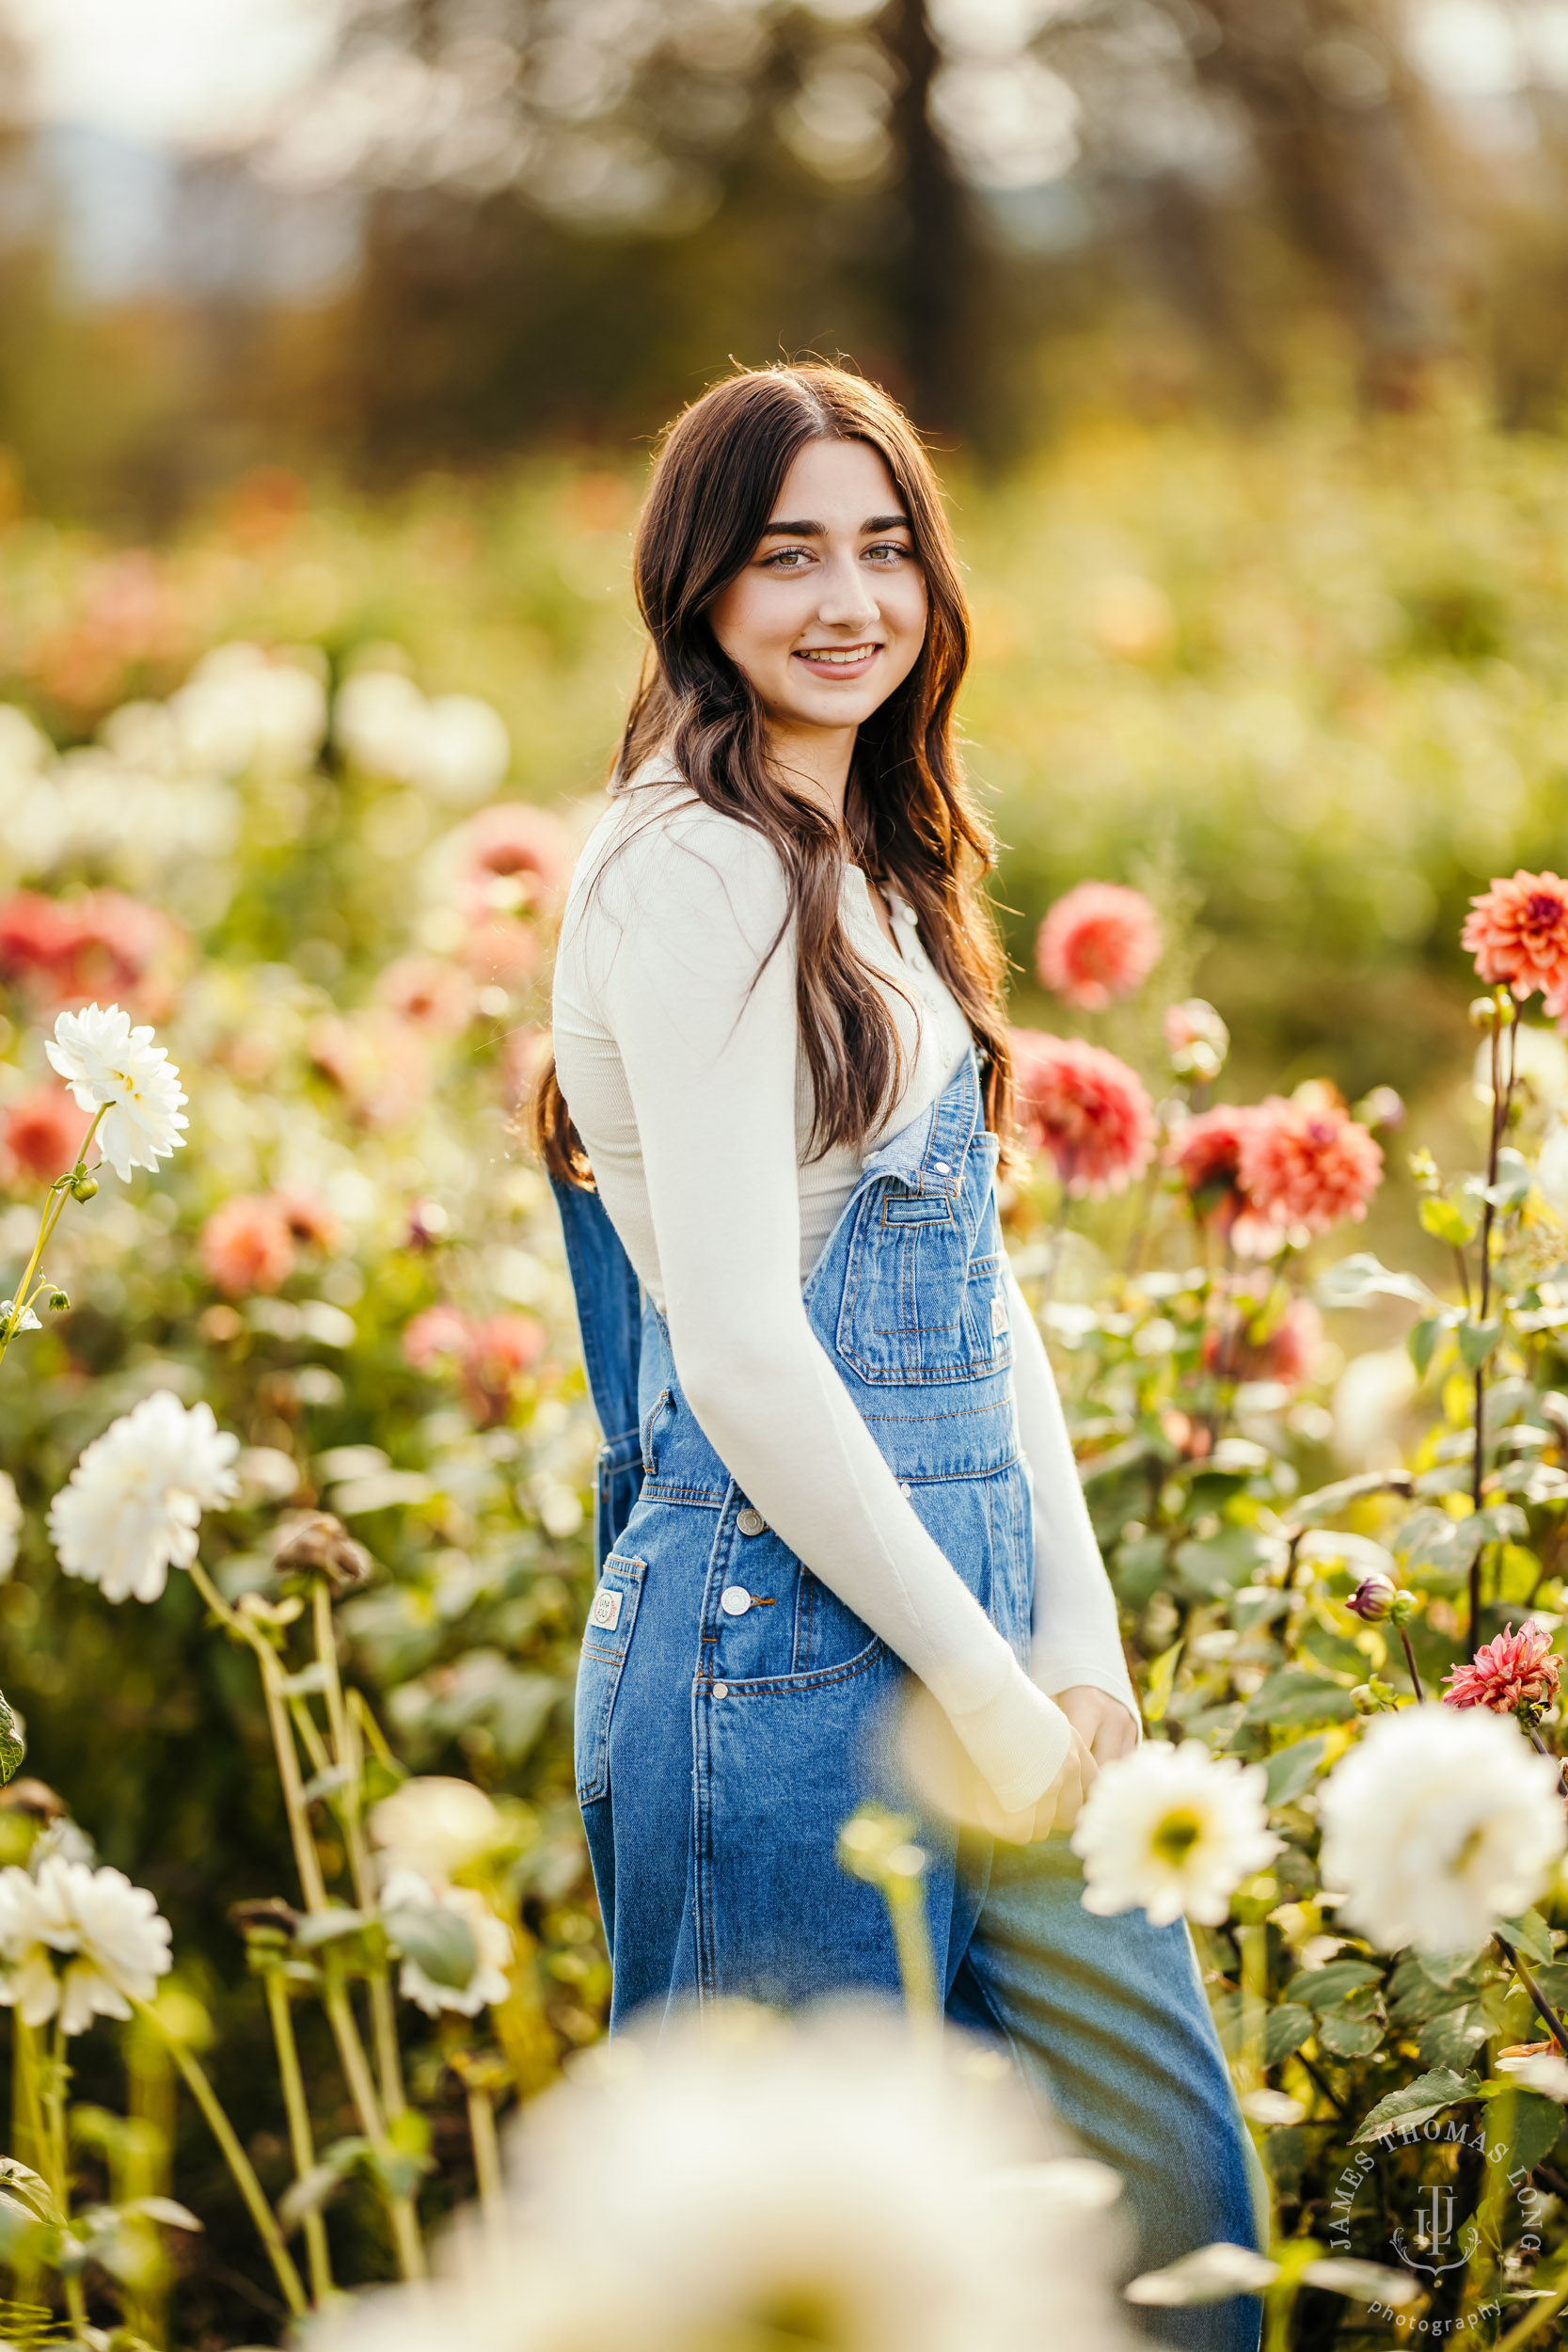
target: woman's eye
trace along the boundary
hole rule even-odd
[[[880,562],[889,559],[901,560],[910,558],[913,550],[897,543],[881,543],[865,550],[868,556]]]
[[[809,560],[806,550],[799,548],[786,548],[765,560],[767,567],[793,570],[799,568]]]

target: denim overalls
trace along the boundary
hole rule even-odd
[[[847,1992],[898,1993],[895,1955],[882,1898],[837,1866],[836,1833],[867,1795],[909,1798],[890,1782],[881,1734],[905,1670],[885,1645],[793,1554],[737,1490],[683,1399],[663,1320],[641,1287],[596,1195],[557,1185],[590,1383],[604,1433],[595,1512],[599,1580],[585,1630],[576,1705],[576,1776],[614,1972],[612,2029],[648,2006],[740,1995],[784,2005]],[[1211,2240],[1254,2244],[1253,2155],[1241,2125],[1184,1925],[1155,1929],[1140,1911],[1100,1919],[1081,1908],[1082,1876],[1064,1838],[1014,1850],[923,1821],[929,1929],[949,2016],[1009,2045],[1027,2081],[1088,2151],[1125,2174],[1139,2233],[1138,2267],[1152,2267]],[[996,1137],[984,1127],[976,1066],[968,1057],[933,1107],[872,1154],[803,1292],[810,1321],[917,1514],[1022,1660],[1027,1661],[1034,1581],[1030,1494],[1018,1443],[1002,1239],[995,1202]],[[1160,2313],[1160,2335],[1210,2352],[1245,2352],[1257,2338],[1256,2304],[1238,2298],[1204,2310]]]

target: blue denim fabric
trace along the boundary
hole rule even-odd
[[[652,2006],[739,1995],[784,2005],[851,1991],[898,1994],[896,1958],[881,1897],[838,1868],[837,1830],[869,1795],[909,1803],[889,1774],[882,1737],[905,1669],[882,1641],[790,1551],[737,1490],[684,1401],[663,1321],[650,1301],[634,1316],[635,1279],[595,1196],[557,1186],[591,1385],[605,1434],[597,1507],[599,1581],[585,1631],[576,1707],[576,1778],[614,1970],[611,2029]],[[1144,2269],[1215,2239],[1255,2244],[1252,2158],[1183,1925],[1155,1929],[1140,1912],[1100,1919],[1081,1908],[1082,1877],[1065,1839],[1008,1850],[926,1820],[927,1921],[950,2015],[1006,2043],[1033,2093],[1127,2182]],[[995,1200],[996,1138],[984,1128],[977,1072],[969,1058],[930,1110],[873,1154],[803,1293],[810,1321],[915,1511],[1024,1662],[1032,1619],[1032,1510],[1014,1410],[1003,1245]],[[1156,2333],[1200,2352],[1248,2352],[1259,2333],[1256,2303],[1242,2297],[1199,2311],[1160,2313]]]

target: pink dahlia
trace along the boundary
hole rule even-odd
[[[1159,918],[1144,894],[1124,886],[1087,881],[1068,893],[1051,908],[1037,934],[1036,953],[1037,966],[1043,985],[1083,1009],[1097,1010],[1139,988],[1159,961],[1163,944]]]
[[[1549,999],[1568,993],[1568,883],[1550,872],[1535,875],[1519,868],[1511,881],[1495,878],[1489,891],[1474,898],[1462,935],[1462,945],[1475,956],[1478,974],[1485,982],[1507,985],[1521,1002],[1538,989]]]
[[[1135,1073],[1107,1051],[1078,1040],[1063,1040],[1039,1032],[1013,1030],[1011,1036],[1019,1119],[1030,1146],[1050,1152],[1066,1192],[1074,1197],[1119,1194],[1147,1168],[1153,1151],[1157,1128],[1149,1097]]]
[[[474,910],[499,908],[510,913],[526,900],[535,903],[552,895],[565,881],[572,866],[573,841],[567,827],[553,813],[525,801],[508,800],[491,804],[469,820],[463,836],[468,889],[478,903]]]
[[[1259,1214],[1282,1227],[1301,1225],[1319,1234],[1343,1220],[1361,1221],[1382,1179],[1383,1151],[1367,1130],[1353,1120],[1328,1088],[1312,1086],[1292,1098],[1270,1097],[1251,1114],[1241,1140],[1238,1172],[1241,1185]]]
[[[1313,1356],[1323,1338],[1322,1317],[1310,1299],[1293,1298],[1277,1320],[1231,1310],[1220,1324],[1209,1327],[1203,1342],[1204,1367],[1236,1382],[1276,1382],[1294,1389],[1307,1377]]]
[[[201,1231],[198,1247],[202,1264],[214,1285],[231,1297],[277,1291],[294,1267],[294,1245],[288,1222],[278,1202],[270,1197],[238,1196],[226,1202],[209,1217]]]
[[[292,1237],[297,1242],[329,1251],[336,1247],[341,1233],[338,1220],[323,1197],[306,1185],[285,1186],[271,1197]]]
[[[5,1110],[4,1156],[7,1168],[25,1176],[48,1183],[74,1165],[90,1121],[62,1087],[42,1086],[14,1099]]]
[[[1512,1626],[1476,1652],[1471,1662],[1449,1669],[1449,1688],[1443,1692],[1443,1703],[1460,1709],[1480,1706],[1498,1713],[1513,1713],[1530,1721],[1556,1699],[1560,1677],[1560,1661],[1551,1653],[1551,1635],[1531,1621],[1515,1634]]]
[[[419,1312],[404,1328],[402,1344],[404,1359],[415,1371],[427,1372],[442,1362],[461,1361],[468,1346],[468,1319],[455,1307],[439,1303]]]
[[[1228,1233],[1238,1216],[1249,1205],[1239,1176],[1243,1142],[1256,1113],[1251,1107],[1223,1104],[1186,1120],[1166,1150],[1166,1163],[1178,1172],[1196,1214],[1203,1220],[1212,1220],[1222,1236]]]

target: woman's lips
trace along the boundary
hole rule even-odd
[[[813,647],[797,649],[792,657],[817,676],[828,678],[858,679],[865,675],[880,651],[879,644],[873,643],[855,648]]]

